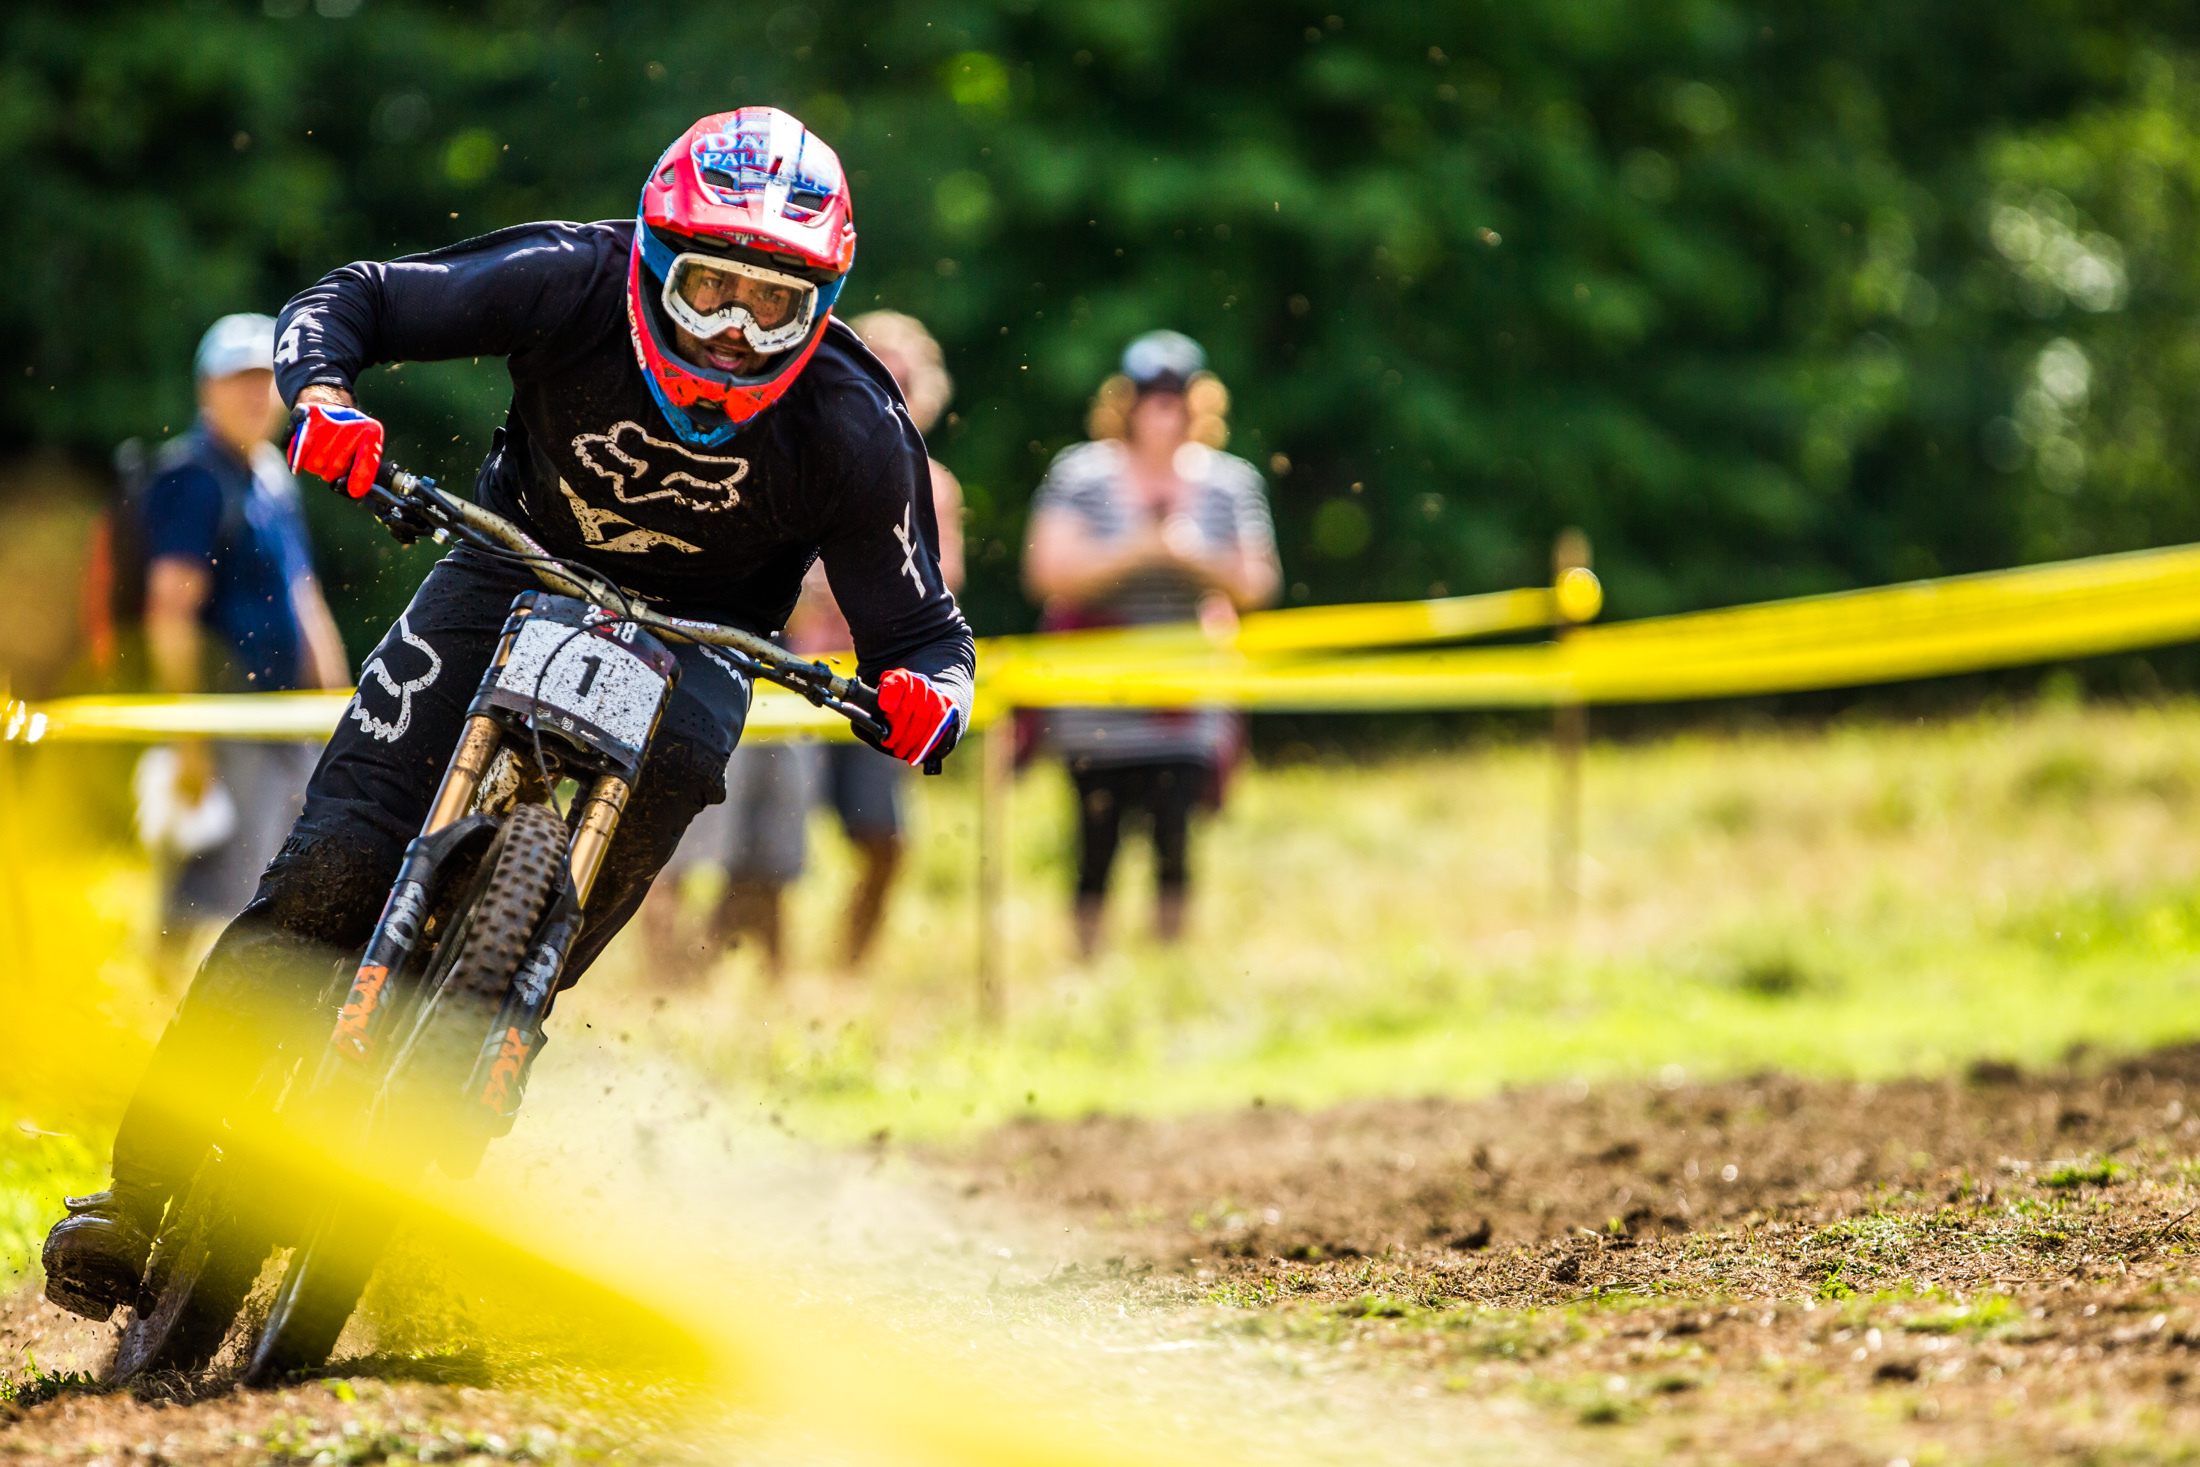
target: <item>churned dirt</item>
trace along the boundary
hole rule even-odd
[[[1649,1461],[1859,1464],[2200,1461],[2200,1046],[2031,1074],[1985,1064],[1964,1077],[1866,1086],[1766,1076],[1715,1084],[1661,1081],[1515,1091],[1479,1101],[1364,1102],[1309,1115],[1272,1107],[1169,1121],[1026,1122],[949,1151],[904,1153],[917,1188],[952,1201],[974,1235],[1056,1239],[991,1276],[951,1285],[990,1317],[1064,1323],[1172,1378],[1180,1402],[1201,1385],[1274,1403],[1326,1399],[1330,1421],[1366,1422],[1320,1460],[1435,1459],[1432,1441],[1458,1460]],[[676,1424],[685,1410],[670,1390],[603,1374],[492,1371],[460,1353],[340,1360],[327,1379],[251,1395],[214,1382],[157,1384],[133,1397],[66,1390],[33,1404],[0,1404],[0,1462],[34,1458],[171,1463],[718,1459]],[[47,1372],[96,1359],[102,1337],[19,1291],[0,1303],[0,1354],[13,1364],[28,1347]]]
[[[1532,1410],[1590,1458],[1839,1463],[2200,1460],[2200,1116],[2200,1047],[2032,1075],[1988,1063],[1957,1079],[1873,1085],[1809,1083],[1774,1075],[1721,1084],[1655,1083],[1518,1091],[1479,1101],[1367,1102],[1309,1115],[1271,1108],[1164,1122],[1103,1119],[1010,1126],[951,1159],[970,1190],[1075,1220],[1099,1246],[1033,1288],[1113,1294],[1127,1306],[1177,1312],[1190,1337],[1261,1342],[1284,1370],[1363,1369],[1403,1382],[1412,1394],[1477,1397],[1499,1410]]]
[[[244,1391],[221,1369],[199,1378],[164,1377],[143,1382],[134,1393],[85,1389],[81,1374],[95,1375],[112,1351],[110,1332],[53,1308],[27,1288],[0,1299],[0,1351],[19,1399],[0,1400],[0,1464],[60,1457],[82,1462],[156,1464],[458,1462],[475,1463],[685,1459],[674,1424],[684,1413],[671,1393],[652,1385],[591,1379],[582,1373],[506,1375],[464,1350],[427,1356],[385,1357],[352,1353],[332,1362],[325,1377],[273,1391]]]

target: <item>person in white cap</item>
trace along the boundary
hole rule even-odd
[[[167,693],[345,688],[350,682],[345,652],[315,575],[298,490],[275,442],[288,430],[288,415],[273,383],[274,320],[264,315],[236,314],[220,318],[203,336],[195,358],[199,418],[190,430],[161,449],[144,491],[140,513],[145,559],[145,635],[155,687]],[[315,754],[313,746],[285,743],[191,741],[149,753],[136,779],[141,834],[170,861],[171,878],[164,902],[162,967],[179,966],[201,925],[230,919],[243,907],[300,808]]]

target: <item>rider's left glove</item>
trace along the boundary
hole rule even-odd
[[[904,669],[892,669],[881,677],[877,700],[889,732],[882,745],[885,751],[914,766],[951,750],[959,735],[963,716],[950,697],[926,676]]]
[[[343,488],[354,499],[366,497],[381,467],[385,432],[379,421],[357,410],[316,402],[295,410],[287,458],[292,471],[311,473]]]

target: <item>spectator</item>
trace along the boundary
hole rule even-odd
[[[714,950],[733,947],[744,936],[754,932],[762,945],[765,974],[775,984],[785,973],[786,948],[782,920],[783,890],[802,874],[806,861],[806,821],[814,776],[815,745],[745,741],[734,750],[726,769],[726,799],[722,804],[706,806],[689,825],[673,855],[659,875],[643,910],[644,926],[661,981],[677,984],[693,978]],[[726,879],[698,942],[682,937],[678,898],[687,873],[704,866],[718,866]]]
[[[858,742],[823,745],[755,744],[737,748],[727,769],[728,802],[707,809],[692,823],[645,911],[645,923],[659,967],[675,979],[692,974],[696,958],[753,930],[763,943],[767,973],[776,980],[786,965],[781,913],[784,892],[806,865],[806,818],[813,797],[831,802],[863,865],[844,920],[841,960],[849,968],[860,966],[879,930],[903,849],[900,801],[901,762]],[[921,434],[933,428],[953,392],[938,344],[914,317],[876,310],[849,323],[900,384],[911,420]],[[852,637],[819,564],[812,567],[786,631],[787,645],[804,655],[820,656],[853,648]],[[950,591],[959,590],[963,576],[960,488],[952,474],[934,460],[930,466],[943,578]],[[728,883],[699,943],[688,945],[679,934],[678,887],[688,870],[723,861]]]
[[[1024,563],[1026,589],[1046,607],[1043,625],[1059,628],[1186,621],[1233,622],[1237,612],[1271,601],[1281,577],[1262,480],[1251,464],[1222,452],[1227,395],[1194,341],[1174,331],[1155,331],[1133,341],[1094,401],[1089,440],[1058,455],[1034,500]],[[1075,923],[1079,953],[1090,958],[1100,943],[1106,886],[1126,814],[1143,813],[1154,845],[1158,876],[1156,933],[1165,942],[1179,939],[1185,923],[1190,812],[1216,780],[1235,726],[1221,709],[1156,710],[1056,709],[1046,722],[1048,741],[1066,760],[1077,791],[1079,822]]]
[[[206,332],[195,357],[199,418],[191,430],[161,449],[142,497],[146,642],[156,688],[167,693],[349,687],[345,650],[312,569],[308,535],[296,486],[274,442],[288,426],[273,374],[274,321],[265,315],[224,316]],[[157,838],[161,811],[201,812],[227,804],[233,818],[200,823],[190,851],[174,863],[164,905],[162,968],[175,969],[201,924],[225,921],[241,910],[300,810],[316,752],[311,744],[189,741],[150,753],[138,780],[142,824]]]
[[[850,969],[861,966],[882,924],[888,894],[903,853],[900,787],[905,765],[865,745],[851,742],[822,747],[819,796],[833,806],[848,838],[858,849],[862,866],[844,918],[840,961]],[[873,311],[849,323],[901,386],[911,420],[921,433],[930,433],[952,396],[953,385],[937,343],[916,319],[894,311]],[[851,636],[820,566],[813,566],[787,631],[793,649],[813,657],[851,648]],[[960,591],[964,572],[961,489],[953,475],[934,459],[929,464],[943,579],[950,591]]]

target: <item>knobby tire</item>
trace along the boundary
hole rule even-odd
[[[545,805],[518,805],[500,829],[423,982],[423,997],[384,1087],[370,1145],[389,1148],[406,1168],[417,1170],[436,1152],[421,1142],[473,1125],[462,1092],[507,989],[523,961],[534,932],[563,878],[568,830],[556,811]],[[391,1200],[343,1197],[318,1207],[289,1264],[246,1368],[245,1383],[256,1387],[326,1363],[395,1228],[398,1210]]]
[[[233,1170],[218,1149],[207,1156],[177,1205],[174,1221],[161,1230],[141,1296],[118,1340],[117,1352],[106,1373],[107,1383],[120,1386],[150,1372],[199,1370],[212,1360],[237,1316],[273,1243],[266,1230],[243,1215],[232,1188]]]

